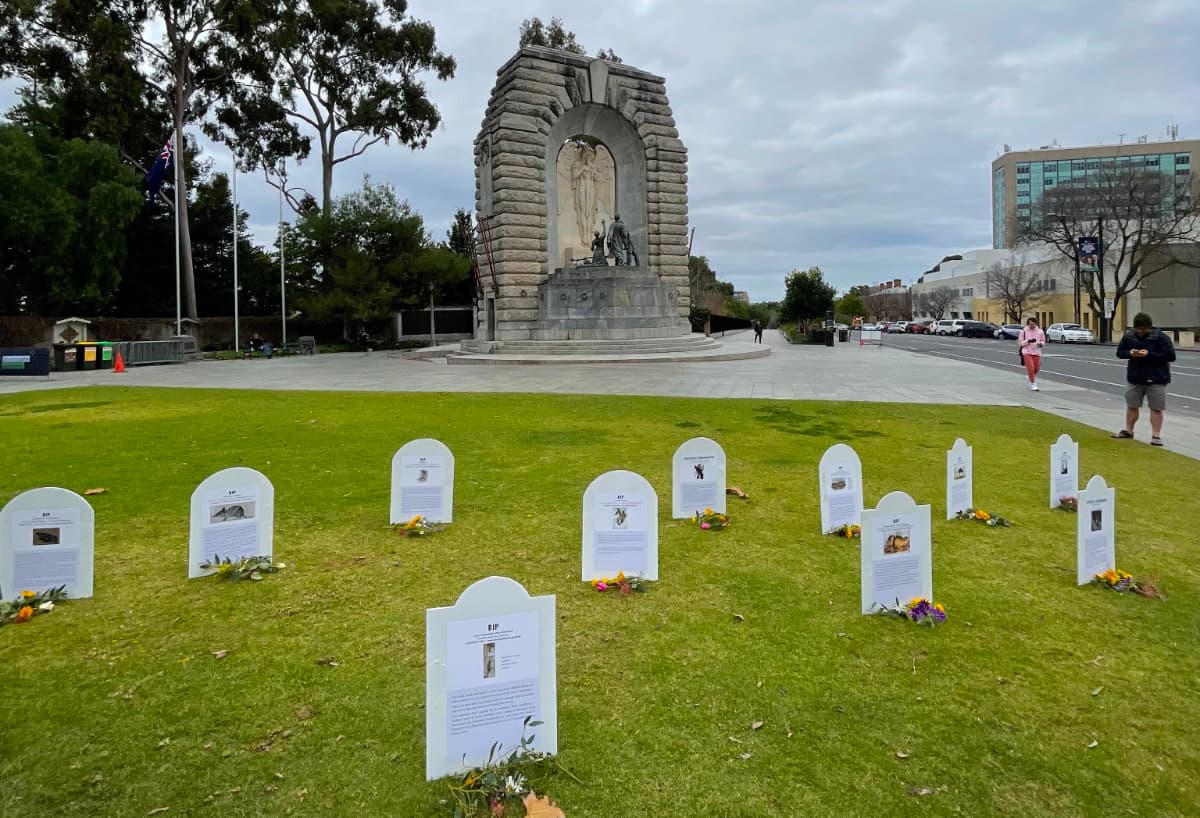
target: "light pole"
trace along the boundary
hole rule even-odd
[[[239,318],[239,292],[238,269],[238,244],[239,236],[237,188],[237,162],[235,158],[233,165],[232,176],[232,190],[233,212],[232,218],[233,234],[233,277],[235,349],[240,353]]]

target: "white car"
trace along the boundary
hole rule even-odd
[[[1078,324],[1064,323],[1054,323],[1047,329],[1046,334],[1048,342],[1068,342],[1095,343],[1093,333]]]
[[[905,333],[909,322],[905,321],[899,321],[889,324],[887,331],[889,334],[894,333],[902,334]]]
[[[936,322],[930,329],[933,334],[942,336],[961,335],[963,327],[964,319],[944,319]]]

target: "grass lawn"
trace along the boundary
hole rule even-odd
[[[95,595],[0,633],[0,816],[197,815],[447,816],[445,783],[424,783],[424,610],[452,604],[468,583],[492,574],[511,576],[534,594],[557,594],[560,760],[583,784],[559,774],[546,787],[570,817],[617,816],[1194,816],[1200,799],[1200,584],[1194,523],[1200,463],[1033,411],[1009,408],[523,395],[340,394],[90,388],[16,395],[0,401],[0,502],[37,485],[110,489],[96,497]],[[867,505],[898,488],[933,506],[934,589],[950,620],[933,630],[859,613],[858,546],[819,534],[816,465],[826,446],[841,441],[854,445],[864,462]],[[289,568],[257,584],[185,579],[189,496],[204,476],[235,464],[260,469],[276,486],[275,553]],[[581,496],[592,478],[613,467],[639,471],[660,493],[660,581],[644,596],[599,595],[579,581]],[[1074,516],[1046,508],[1048,447],[1064,430],[1080,441],[1084,477],[1098,471],[1116,488],[1119,566],[1158,577],[1168,602],[1075,586]],[[432,539],[401,540],[387,526],[390,457],[402,443],[421,435],[441,438],[456,454],[455,525]],[[670,458],[677,444],[694,435],[712,436],[727,449],[731,482],[749,492],[751,502],[730,501],[734,527],[709,534],[670,521]],[[944,453],[958,435],[974,445],[977,505],[1018,521],[1012,530],[944,520]]]

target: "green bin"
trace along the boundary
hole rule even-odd
[[[114,365],[115,352],[114,351],[114,346],[112,342],[97,342],[98,354],[96,364],[96,369],[112,369]]]
[[[54,356],[55,370],[59,372],[72,372],[79,370],[79,362],[81,358],[77,346],[72,344],[56,344],[54,347]]]

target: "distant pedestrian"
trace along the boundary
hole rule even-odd
[[[762,343],[763,327],[761,323],[757,321],[753,322],[754,340],[755,343]]]
[[[1170,337],[1154,327],[1150,316],[1142,311],[1134,317],[1132,330],[1123,337],[1117,348],[1117,358],[1128,360],[1127,377],[1125,428],[1111,437],[1130,440],[1144,400],[1150,408],[1151,446],[1162,446],[1161,434],[1166,398],[1167,386],[1170,382],[1170,363],[1177,359]]]
[[[1041,366],[1042,350],[1046,342],[1046,337],[1036,318],[1030,317],[1018,336],[1018,343],[1022,361],[1027,373],[1028,388],[1034,391],[1040,391],[1036,381]]]

